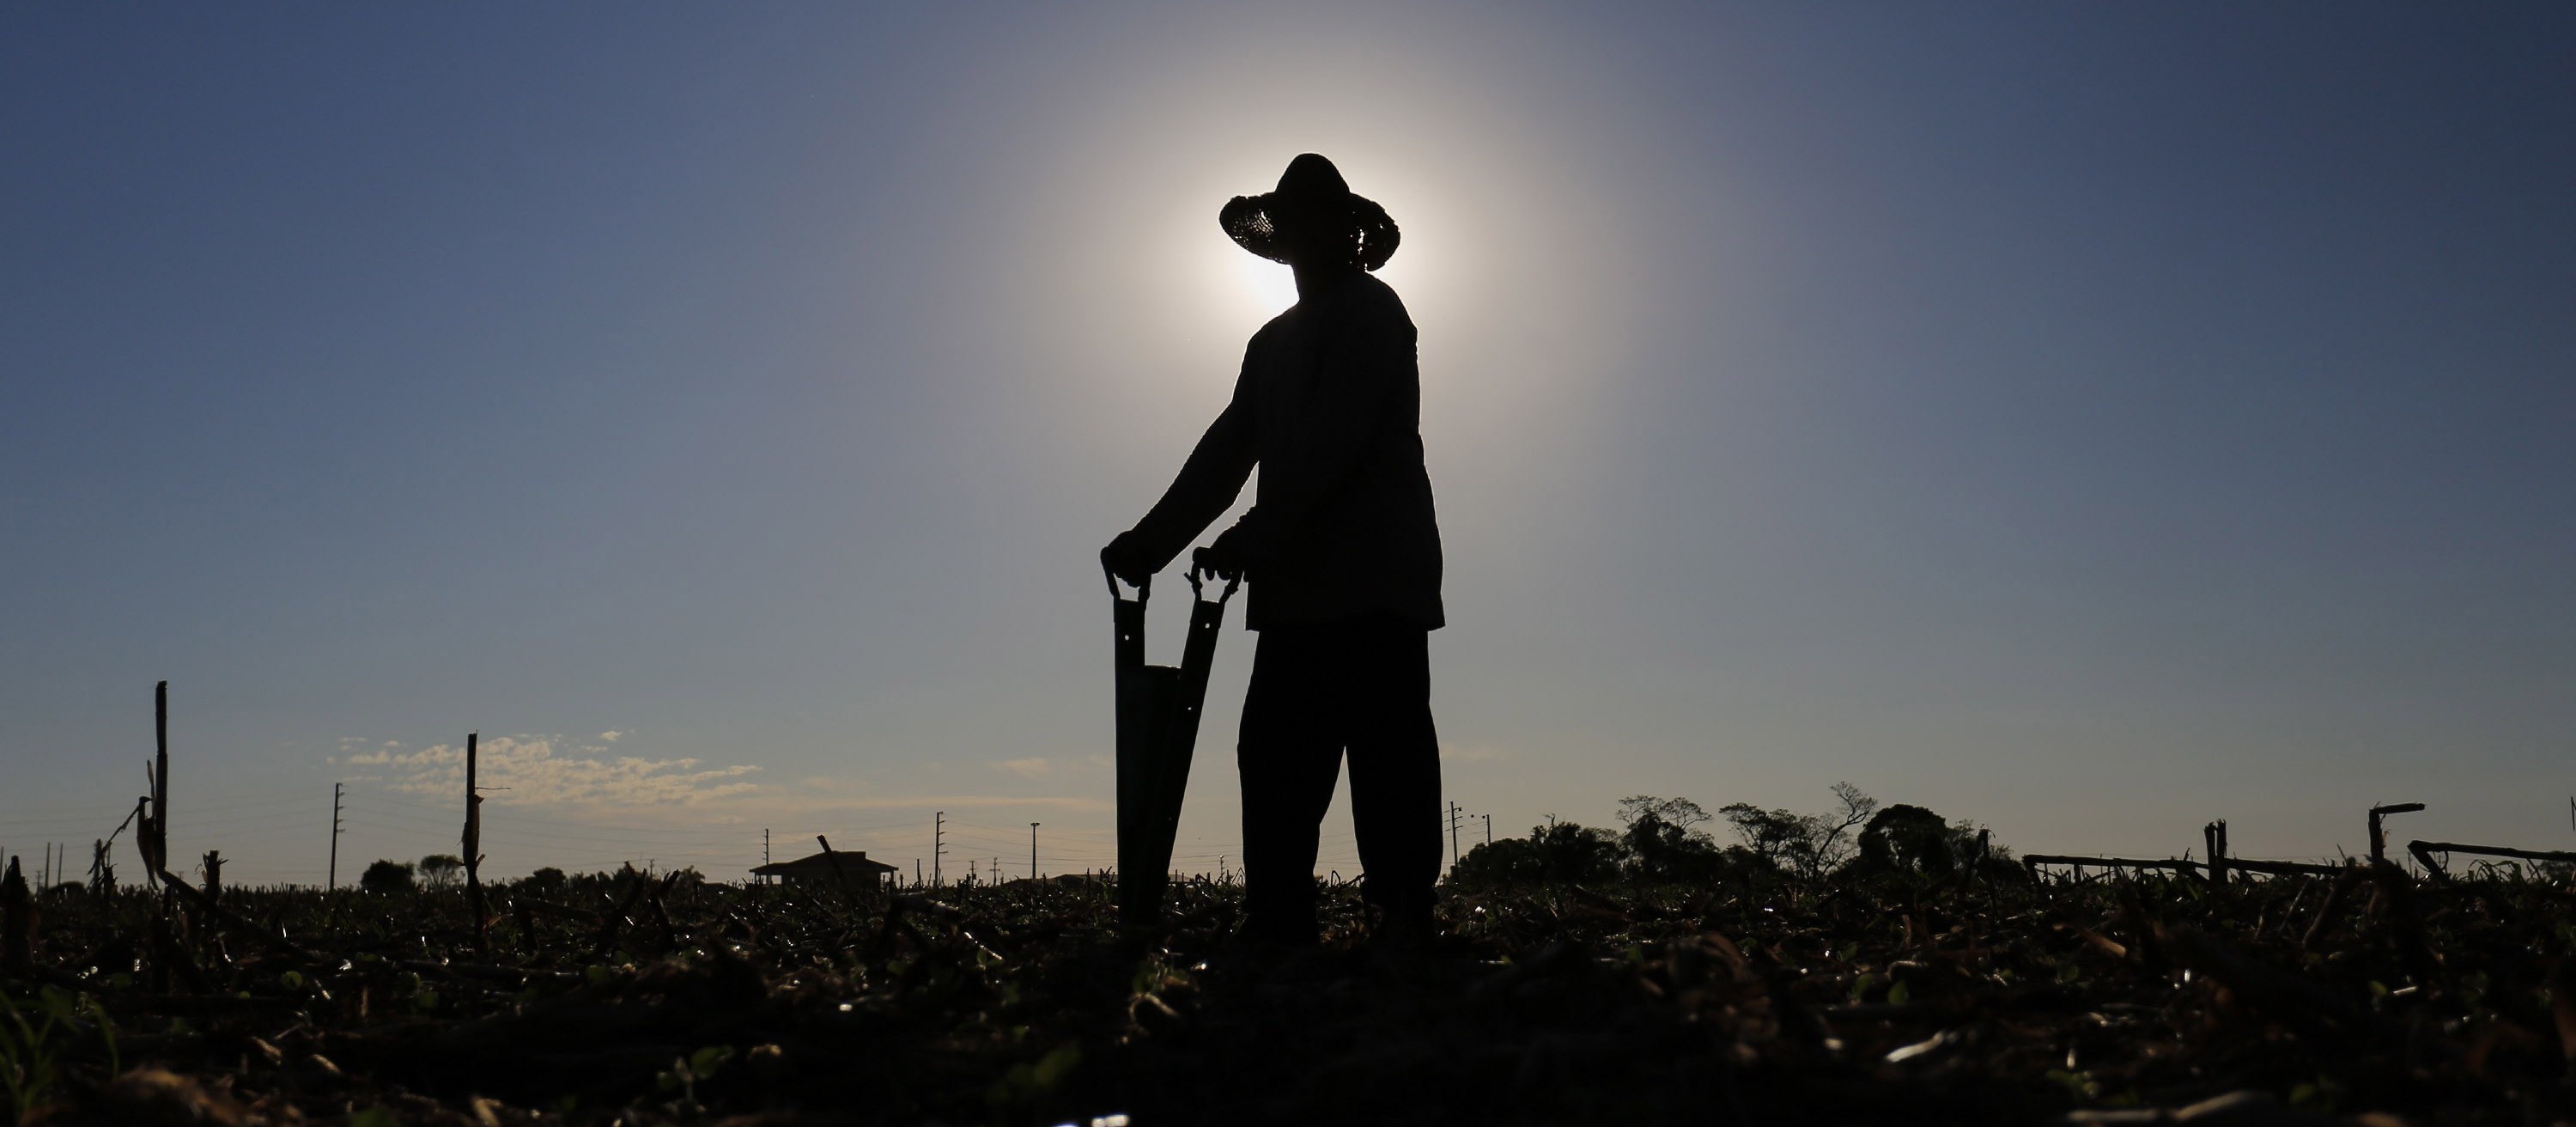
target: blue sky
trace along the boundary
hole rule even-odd
[[[565,6],[9,7],[0,21],[0,706],[0,848],[103,836],[137,793],[155,680],[173,682],[177,853],[222,847],[248,879],[320,880],[334,779],[356,796],[344,855],[417,857],[452,836],[452,748],[479,729],[512,789],[490,808],[495,869],[650,859],[739,873],[764,827],[910,864],[940,809],[962,824],[950,864],[1024,861],[1033,819],[1050,872],[1108,860],[1108,616],[1092,554],[1154,497],[1227,393],[1244,338],[1287,300],[1284,272],[1234,250],[1211,221],[1226,196],[1264,189],[1297,151],[1326,152],[1406,229],[1388,277],[1421,324],[1426,440],[1449,552],[1451,622],[1433,647],[1449,791],[1505,833],[1554,816],[1602,822],[1633,792],[1817,809],[1835,780],[1984,823],[2024,850],[2179,853],[2217,816],[2247,854],[2306,857],[2359,849],[2362,806],[2424,799],[2413,833],[2560,846],[2576,753],[2576,90],[2576,16],[2561,6],[1735,6]],[[1253,638],[1225,637],[1180,853],[1211,870],[1234,844],[1231,735]],[[1324,863],[1356,864],[1337,810]]]

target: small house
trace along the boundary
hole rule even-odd
[[[886,877],[898,871],[896,867],[869,859],[863,851],[820,852],[801,858],[758,866],[751,870],[754,875],[776,879],[791,886],[844,887],[868,894],[881,890]]]

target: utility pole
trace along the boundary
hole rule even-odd
[[[771,850],[771,830],[764,827],[763,836],[764,841],[763,848],[763,868],[772,863]],[[764,884],[769,883],[769,878],[765,876],[761,878]]]
[[[944,846],[944,811],[934,811],[934,847],[931,858],[932,870],[932,884],[935,888],[942,883],[941,862]]]
[[[489,954],[488,915],[479,879],[480,845],[480,819],[479,808],[483,801],[476,788],[479,733],[469,732],[466,752],[465,819],[462,840],[469,906],[473,914],[475,944],[478,953]]]
[[[1456,864],[1459,856],[1458,843],[1458,836],[1459,806],[1454,800],[1449,803],[1449,829],[1452,840],[1452,866]]]
[[[1037,831],[1041,823],[1034,821],[1029,824],[1032,832],[1031,839],[1031,877],[1033,881],[1039,878],[1038,865],[1038,854]]]
[[[326,891],[336,891],[336,856],[338,839],[345,831],[342,826],[343,783],[334,782],[332,830],[329,858],[329,864],[326,880]]]
[[[1483,816],[1485,827],[1485,844],[1492,845],[1491,816],[1489,812]]]

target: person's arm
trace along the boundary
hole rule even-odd
[[[1257,335],[1228,405],[1207,430],[1164,495],[1132,529],[1116,537],[1101,555],[1105,566],[1130,582],[1142,581],[1166,566],[1192,539],[1235,501],[1258,457],[1256,411],[1250,386],[1250,357],[1259,340]]]
[[[1253,410],[1240,394],[1209,427],[1164,495],[1127,535],[1135,538],[1132,548],[1136,562],[1149,565],[1147,573],[1158,572],[1194,538],[1235,502],[1250,474],[1257,456]]]
[[[1263,466],[1262,502],[1226,534],[1232,552],[1244,566],[1256,568],[1275,551],[1283,537],[1294,535],[1316,507],[1345,485],[1372,451],[1402,394],[1418,388],[1415,330],[1400,308],[1390,303],[1358,309],[1316,374],[1317,382],[1297,418],[1295,433],[1273,439],[1270,461]]]

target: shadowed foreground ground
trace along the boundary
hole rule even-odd
[[[2000,865],[1975,882],[1900,872],[1803,884],[1762,872],[1702,887],[1451,890],[1442,905],[1455,937],[1434,950],[1376,951],[1359,941],[1356,896],[1331,895],[1332,934],[1320,950],[1267,954],[1231,944],[1237,889],[1197,884],[1174,891],[1175,922],[1148,936],[1110,927],[1106,890],[1076,882],[946,890],[866,910],[842,895],[620,874],[496,890],[489,953],[477,953],[462,895],[228,891],[232,919],[141,893],[43,896],[31,964],[3,976],[27,1026],[10,1033],[30,1122],[670,1123],[1080,1123],[1124,1113],[1135,1123],[1556,1122],[1884,1123],[2168,1122],[2171,1110],[2221,1098],[2182,1120],[2205,1123],[2543,1123],[2576,1118],[2566,1077],[2576,1036],[2576,994],[2557,960],[2576,933],[2576,896],[2544,884],[2505,880],[2422,887],[2392,871],[2213,888],[2188,879],[2034,885]]]

